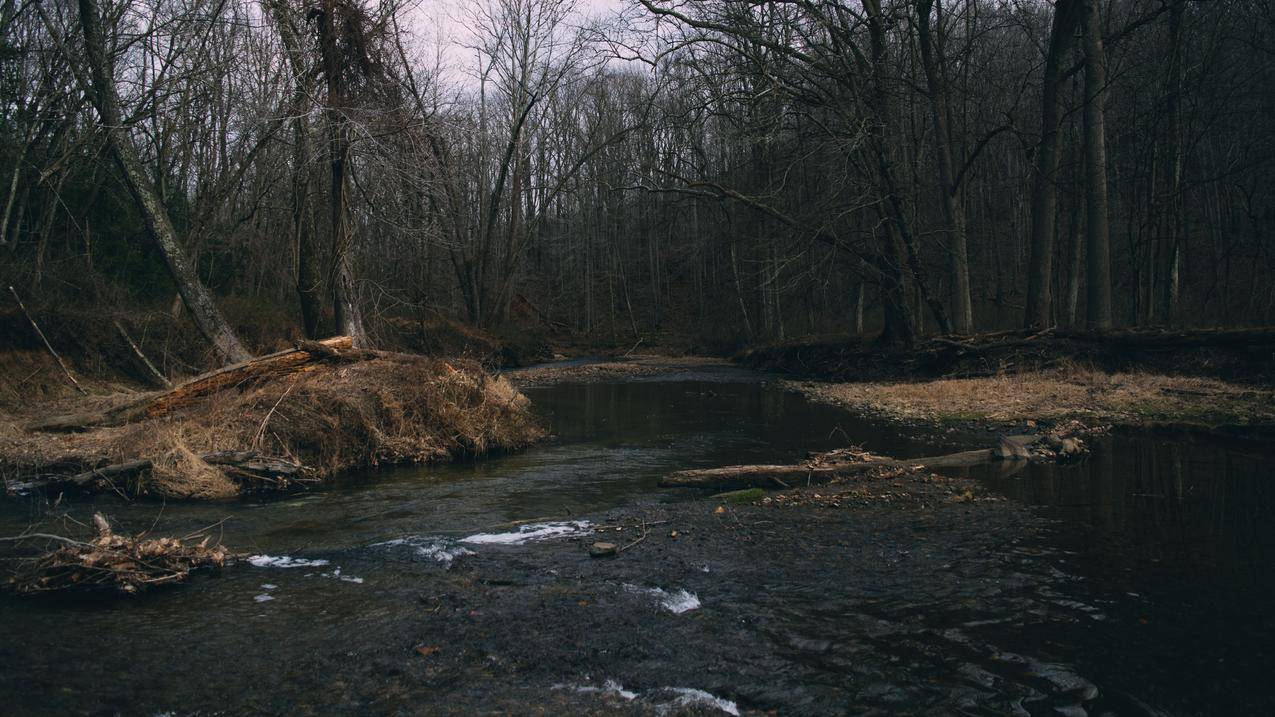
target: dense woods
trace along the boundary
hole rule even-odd
[[[41,306],[168,307],[177,303],[225,362],[247,355],[223,304],[282,310],[306,337],[346,334],[375,345],[393,319],[453,318],[487,330],[515,326],[625,344],[656,333],[722,348],[835,331],[909,345],[919,336],[1025,327],[1214,326],[1270,323],[1275,317],[1275,6],[1268,0],[1027,0],[870,0],[838,1],[644,0],[612,7],[557,0],[473,0],[444,11],[415,2],[353,0],[4,0],[0,52],[0,279]]]

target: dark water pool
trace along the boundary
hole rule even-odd
[[[1271,455],[1260,450],[1178,438],[1108,438],[1082,466],[973,473],[1012,500],[999,515],[969,521],[889,515],[818,519],[787,512],[773,530],[760,518],[736,541],[671,542],[601,566],[566,538],[518,543],[523,530],[569,533],[618,509],[688,517],[702,502],[655,487],[661,474],[687,467],[794,460],[806,453],[856,443],[880,453],[912,457],[966,447],[941,434],[906,435],[732,373],[729,380],[651,381],[545,387],[527,391],[553,426],[553,441],[525,453],[468,464],[378,470],[299,495],[211,504],[128,503],[109,497],[77,500],[50,513],[36,496],[0,502],[0,534],[15,535],[36,519],[55,532],[62,514],[82,521],[101,509],[125,529],[180,535],[215,522],[226,545],[259,556],[260,566],[239,566],[183,587],[127,599],[34,601],[0,595],[0,708],[7,714],[607,713],[719,713],[721,709],[809,715],[868,711],[993,714],[1210,714],[1275,706],[1266,672],[1275,632],[1274,536]],[[280,568],[282,557],[314,563]]]

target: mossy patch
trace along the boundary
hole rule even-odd
[[[734,504],[744,504],[757,501],[764,497],[765,491],[760,488],[752,488],[747,489],[725,492],[714,495],[713,498]]]

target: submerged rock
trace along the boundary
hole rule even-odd
[[[594,557],[608,557],[618,555],[619,547],[617,544],[608,542],[595,542],[590,546],[589,551],[590,555]]]

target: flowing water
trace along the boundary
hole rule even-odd
[[[747,512],[733,525],[716,520],[703,496],[662,491],[656,481],[670,470],[738,463],[783,462],[850,443],[902,458],[969,448],[969,435],[900,430],[810,402],[741,371],[720,369],[664,379],[535,388],[527,392],[552,425],[552,441],[524,453],[471,463],[372,471],[289,497],[256,497],[228,503],[172,504],[84,496],[55,511],[82,520],[101,509],[125,529],[180,535],[213,523],[225,544],[254,560],[181,587],[132,598],[31,600],[0,595],[0,711],[11,714],[610,713],[656,714],[897,712],[991,714],[1262,714],[1275,707],[1275,689],[1266,674],[1275,640],[1275,473],[1267,450],[1178,436],[1106,438],[1081,465],[981,469],[970,474],[1010,500],[970,509]],[[590,559],[580,539],[598,525],[635,519],[661,517],[661,534],[614,560]],[[0,502],[0,534],[14,535],[46,514],[37,497]]]

